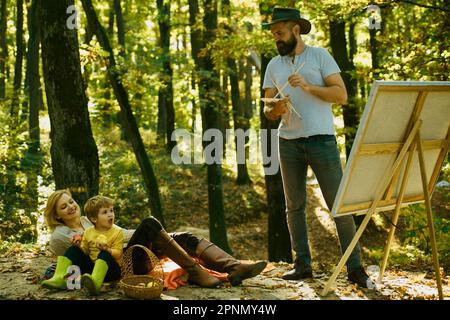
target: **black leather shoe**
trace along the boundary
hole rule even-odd
[[[363,267],[360,267],[348,273],[348,280],[353,283],[357,284],[359,287],[372,289],[376,287],[374,283],[370,278],[365,271]]]
[[[299,263],[296,262],[293,270],[290,271],[283,274],[282,279],[287,280],[299,280],[313,277],[311,266],[307,264]]]

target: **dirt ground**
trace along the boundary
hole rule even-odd
[[[313,263],[314,278],[303,281],[284,281],[280,276],[293,266],[287,263],[270,263],[261,275],[244,281],[240,286],[232,287],[226,282],[221,289],[206,289],[191,285],[180,287],[175,290],[165,290],[161,296],[162,300],[321,300],[364,300],[437,299],[438,295],[432,266],[426,269],[407,269],[395,266],[388,266],[382,283],[378,284],[376,290],[362,289],[347,282],[345,271],[340,274],[331,292],[325,296],[321,296],[321,292],[339,258],[339,247],[334,224],[320,194],[320,190],[312,185],[309,190],[314,196],[309,197],[308,210],[308,227]],[[44,270],[55,260],[48,251],[35,249],[27,250],[11,250],[0,258],[0,299],[26,300],[31,299],[69,300],[102,299],[114,300],[119,299],[128,299],[116,284],[104,284],[101,295],[89,298],[83,290],[67,291],[54,291],[39,286]],[[229,229],[231,248],[241,248],[235,251],[236,258],[254,260],[263,259],[267,249],[265,238],[267,225],[265,217],[246,224],[245,229],[241,226]],[[450,300],[449,276],[442,273],[444,299]],[[373,280],[377,280],[379,268],[374,265],[367,265],[367,271]],[[207,237],[207,231],[191,228],[191,231]],[[369,241],[383,241],[386,236],[381,234],[378,239],[372,239]],[[364,252],[364,242],[362,244]]]
[[[303,281],[286,281],[281,279],[281,274],[289,269],[290,265],[286,263],[270,263],[262,274],[254,278],[246,280],[240,286],[232,287],[227,283],[220,289],[206,289],[191,285],[180,287],[175,290],[164,291],[161,296],[161,300],[203,300],[207,299],[220,300],[298,300],[305,299],[312,300],[329,299],[333,300],[340,299],[375,300],[398,299],[437,299],[436,285],[433,274],[421,271],[403,271],[390,269],[386,272],[383,282],[375,290],[361,289],[347,282],[343,272],[339,277],[332,292],[325,296],[321,296],[321,290],[331,274],[328,270],[314,270],[314,278]],[[56,291],[44,288],[39,285],[43,272],[52,260],[52,258],[43,254],[37,254],[30,252],[24,252],[14,257],[4,257],[0,259],[0,299],[26,300],[31,299],[70,300],[93,299],[128,299],[116,284],[107,284],[103,286],[101,295],[94,297],[88,297],[84,291]],[[450,299],[449,277],[445,276],[443,282],[445,299]],[[368,268],[368,272],[372,279],[376,279],[379,271],[372,266]]]

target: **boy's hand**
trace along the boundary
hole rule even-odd
[[[108,251],[109,247],[106,236],[102,235],[101,235],[99,236],[98,236],[95,243],[97,248],[102,251]]]
[[[77,234],[73,236],[71,240],[71,244],[75,246],[80,247],[82,240],[82,236],[78,234]]]
[[[107,243],[97,242],[96,243],[97,248],[101,251],[104,251],[111,252],[110,249],[109,245]]]

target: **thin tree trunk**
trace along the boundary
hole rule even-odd
[[[238,68],[235,59],[227,58],[227,63],[231,89],[231,97],[233,113],[233,120],[235,132],[242,129],[245,133],[250,127],[249,119],[245,116],[245,106],[243,101],[242,101],[239,87]],[[251,184],[252,182],[248,173],[247,164],[246,147],[240,150],[237,137],[235,139],[237,171],[238,171],[236,183],[239,185]],[[228,24],[231,25],[230,0],[222,0],[224,15],[228,20]],[[249,139],[246,135],[245,140],[245,145],[248,144]],[[244,152],[243,158],[239,154],[240,152]]]
[[[39,57],[40,32],[39,25],[39,10],[41,0],[32,0],[31,5],[28,10],[28,25],[29,35],[27,55],[27,63],[26,70],[27,74],[25,91],[28,97],[29,107],[29,141],[27,154],[25,158],[29,161],[24,165],[28,168],[29,174],[27,174],[27,192],[30,202],[27,206],[34,211],[38,209],[38,176],[41,171],[41,167],[42,155],[40,151],[40,137],[39,116],[40,102],[41,104],[40,92]]]
[[[191,50],[191,54],[194,61],[195,67],[191,74],[191,88],[195,91],[196,83],[196,73],[198,73],[200,68],[199,51],[200,53],[201,45],[202,33],[200,29],[196,25],[197,19],[199,16],[199,9],[198,0],[189,0],[189,22],[190,30]],[[196,115],[197,111],[195,97],[193,97],[192,102],[193,106],[192,117],[192,131],[195,132],[195,125]]]
[[[111,90],[109,84],[109,78],[107,74],[105,74],[100,83],[100,86],[103,93],[104,101],[103,105],[100,106],[103,114],[102,120],[102,124],[106,126],[106,127],[112,124],[114,120],[112,119],[117,119],[117,124],[120,124],[121,120],[121,112],[118,112],[117,117],[113,117],[112,107],[111,100]],[[115,1],[110,1],[108,11],[108,24],[107,33],[110,38],[114,38],[115,14]],[[120,131],[121,135],[120,136],[121,140],[125,141],[129,141],[124,130],[124,126],[120,125]],[[86,28],[94,37],[94,33],[88,22]]]
[[[85,89],[85,91],[87,91],[91,74],[92,72],[92,65],[90,64],[86,64],[84,68],[83,77],[83,81]],[[85,36],[84,43],[87,45],[89,45],[93,37],[93,33],[89,26],[90,25],[86,25],[85,32]]]
[[[379,57],[378,42],[376,38],[377,30],[375,29],[370,29],[369,32],[370,40],[369,38],[371,56],[372,70],[372,75],[374,80],[378,80],[379,74],[380,73],[379,66]]]
[[[158,13],[158,19],[160,34],[160,41],[162,52],[162,73],[160,77],[161,85],[158,96],[158,114],[161,118],[158,117],[158,133],[163,140],[165,135],[166,146],[169,151],[175,147],[176,142],[171,140],[172,133],[175,129],[175,115],[173,101],[173,72],[171,63],[170,44],[171,21],[170,8],[170,2],[167,0],[157,0]]]
[[[269,261],[279,261],[292,262],[292,255],[290,239],[285,210],[286,210],[281,174],[279,170],[276,175],[265,175],[265,179],[268,211],[268,257]],[[277,129],[280,121],[269,121],[265,116],[263,110],[265,105],[260,101],[260,128],[267,130],[267,151],[269,155],[276,151],[271,150],[272,129]],[[270,59],[263,54],[261,57],[261,70],[260,93],[261,97],[264,97],[264,91],[262,87],[265,72]],[[267,17],[267,12],[260,5],[260,14]]]
[[[191,131],[195,133],[196,119],[197,107],[195,95],[193,95],[191,101],[192,107],[191,122],[192,120]],[[195,70],[190,73],[190,84],[192,92],[195,92],[196,88],[195,74]]]
[[[334,57],[336,60],[342,71],[342,76],[347,89],[348,97],[348,105],[342,105],[345,130],[346,150],[346,155],[348,159],[360,120],[360,112],[356,102],[358,86],[357,85],[355,66],[352,60],[350,60],[347,54],[347,42],[345,34],[345,21],[330,21],[330,42]],[[359,226],[363,220],[363,216],[354,216],[355,223]],[[350,52],[353,52],[354,48],[350,47]],[[349,41],[352,43],[353,39]]]
[[[113,21],[113,23],[109,22],[111,28],[111,37],[114,32],[114,18],[115,17],[117,28],[117,37],[119,48],[119,55],[124,58],[126,54],[125,29],[125,25],[121,3],[121,0],[113,0],[113,10],[110,11],[114,12],[109,16]],[[121,124],[121,139],[131,144],[131,141],[125,129],[124,131],[125,126]],[[106,88],[105,97],[109,100],[111,97],[111,93],[109,88],[105,82]],[[126,121],[122,112],[119,111],[118,118],[121,123]],[[108,103],[106,106],[107,110],[111,108],[111,104]],[[136,81],[140,84],[141,78]]]
[[[246,69],[245,76],[245,95],[244,99],[245,111],[245,117],[249,122],[253,115],[253,101],[252,96],[253,74],[253,70],[252,65],[250,59],[247,59],[245,69]]]
[[[349,60],[347,52],[347,42],[345,34],[345,21],[330,21],[330,44],[332,49],[333,55],[342,71],[342,77],[346,86],[348,95],[348,104],[342,106],[345,129],[346,146],[346,154],[348,158],[355,137],[357,128],[359,124],[359,118],[360,116],[359,109],[356,103],[357,87],[357,81],[355,75],[355,68],[353,61]]]
[[[165,224],[158,186],[157,180],[147,154],[135,119],[130,105],[127,92],[123,86],[120,76],[116,69],[116,64],[112,49],[105,31],[99,21],[91,0],[82,0],[82,4],[89,24],[103,49],[109,53],[108,62],[108,75],[112,86],[120,107],[123,121],[121,125],[125,126],[125,130],[130,139],[132,147],[141,170],[146,187],[152,213],[164,226]]]
[[[222,83],[220,84],[221,88],[222,101],[221,106],[222,106],[221,111],[219,114],[219,128],[224,137],[226,134],[226,130],[232,127],[230,126],[229,105],[229,100],[228,79],[227,70],[221,70],[221,75]],[[223,159],[226,159],[227,143],[226,139],[223,139]]]
[[[120,47],[120,54],[121,56],[125,56],[126,49],[125,48],[125,26],[124,21],[121,4],[121,0],[114,0],[114,10],[116,18],[117,30],[118,39],[118,43]]]
[[[378,35],[381,31],[381,35],[385,33],[385,24],[384,19],[388,19],[391,12],[391,8],[387,7],[379,12],[381,21],[379,21],[381,29],[382,30],[374,28],[369,30],[369,40],[371,56],[372,68],[372,80],[378,80],[380,72],[382,71],[380,61],[382,54],[380,54],[380,49],[386,51],[386,48],[380,47],[379,41],[377,39],[377,33]],[[407,27],[405,30],[410,36],[410,31],[411,23],[415,23],[415,17],[407,22]]]
[[[112,7],[110,2],[110,6],[108,14],[108,25],[107,32],[110,38],[111,37],[112,37],[114,33],[114,26],[115,10],[114,3],[113,3]]]
[[[233,105],[233,117],[234,127],[235,131],[240,129],[246,132],[250,128],[250,124],[245,114],[245,106],[240,98],[239,85],[236,62],[232,59],[228,59],[228,67],[230,71],[229,77],[230,77],[232,105]],[[236,183],[239,185],[251,184],[252,182],[248,172],[247,165],[246,148],[239,150],[238,141],[237,137],[235,140],[237,155],[237,163],[238,173]],[[242,160],[238,153],[244,151],[244,161],[242,164]],[[247,145],[249,138],[245,136],[245,144]]]
[[[22,82],[22,72],[24,51],[25,43],[24,44],[23,27],[24,16],[23,13],[23,0],[16,0],[16,51],[16,57],[14,69],[13,96],[11,103],[11,107],[10,112],[11,116],[14,121],[18,121],[18,117],[20,104],[20,98]]]
[[[206,127],[205,120],[203,104],[202,99],[203,95],[202,90],[200,86],[202,66],[203,60],[199,58],[200,51],[204,45],[203,42],[203,34],[200,27],[197,22],[197,20],[200,20],[200,15],[199,4],[198,0],[189,0],[189,21],[190,29],[191,49],[192,57],[195,63],[195,71],[197,76],[193,78],[197,83],[199,97],[200,113],[201,114],[202,130],[204,131]],[[202,143],[205,148],[206,144],[204,141]]]
[[[81,207],[89,197],[98,194],[99,184],[99,162],[97,148],[92,134],[87,105],[87,99],[82,81],[77,30],[66,28],[66,22],[67,16],[66,11],[68,7],[74,4],[74,0],[46,0],[41,3],[40,25],[42,44],[42,53],[45,84],[51,127],[51,155],[53,172],[55,180],[56,189],[69,188]]]
[[[348,36],[349,40],[349,60],[352,64],[353,63],[355,54],[357,53],[357,44],[356,40],[355,31],[356,22],[352,20],[351,22],[350,20]]]
[[[205,47],[206,43],[211,43],[215,40],[217,29],[217,1],[213,0],[208,0],[204,1],[204,8],[205,12],[203,20],[204,32],[204,37],[202,37],[198,30],[193,27],[199,16],[198,0],[191,0],[189,4],[191,35],[191,42],[193,57],[196,63],[196,68],[200,75],[199,88],[200,104],[202,111],[202,117],[203,131],[210,129],[219,129],[219,119],[220,105],[216,98],[217,93],[220,89],[219,75],[215,69],[210,55],[198,57],[199,50]],[[210,240],[227,252],[232,253],[228,243],[225,220],[222,179],[222,169],[220,163],[207,164],[208,199]]]
[[[280,170],[274,175],[265,175],[265,179],[268,211],[268,257],[269,261],[279,261],[292,262],[292,256],[291,245],[288,226],[287,226],[285,201],[282,180]],[[261,121],[260,128],[267,131],[267,151],[268,155],[272,154],[276,150],[271,150],[272,129],[278,129],[279,121],[269,121],[265,116],[263,111],[264,105],[261,101],[260,106],[260,117]],[[270,59],[263,55],[261,58],[261,84],[260,88],[261,92],[261,97],[264,97],[264,91],[262,87],[265,72]]]
[[[221,164],[217,163],[207,165],[207,169],[208,175],[208,192],[210,240],[227,252],[232,253],[228,243],[226,228],[223,195],[222,172]],[[200,92],[203,92],[204,111],[206,130],[219,128],[220,109],[220,104],[215,97],[220,89],[218,73],[215,71],[213,62],[211,56],[208,55],[202,58],[203,62],[202,65],[204,69],[211,76],[207,77],[204,75],[201,77]],[[203,24],[205,29],[203,44],[214,42],[217,30],[217,0],[204,0],[204,6],[205,12],[203,20]]]
[[[7,48],[6,36],[7,26],[7,0],[1,0],[1,6],[0,11],[1,9],[0,30],[0,99],[4,99],[6,95],[6,70]]]
[[[158,111],[157,118],[158,116],[157,123],[157,141],[159,145],[164,146],[166,141],[166,134],[167,130],[166,126],[167,122],[167,117],[166,102],[164,98],[163,88],[160,88],[158,92]]]

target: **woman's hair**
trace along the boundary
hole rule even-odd
[[[56,207],[57,203],[63,194],[65,194],[71,197],[73,197],[72,196],[70,191],[66,189],[61,189],[63,190],[58,190],[52,193],[49,197],[47,201],[46,207],[44,210],[44,215],[46,223],[50,230],[51,231],[52,231],[57,227],[55,226],[64,225],[61,221],[57,220],[57,215],[56,213],[57,209]]]
[[[113,200],[110,198],[103,196],[98,195],[88,199],[84,206],[84,211],[86,215],[92,223],[92,218],[97,218],[99,213],[100,208],[105,208],[113,206]]]

